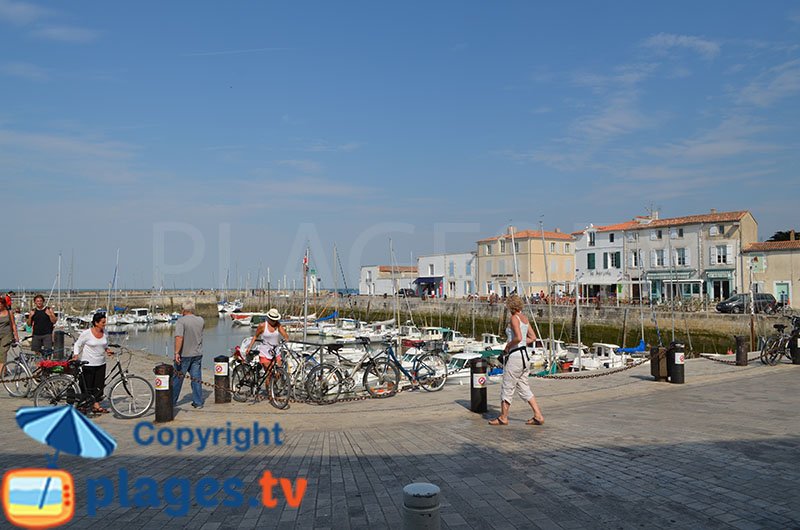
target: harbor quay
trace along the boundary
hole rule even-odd
[[[403,527],[403,486],[420,481],[439,486],[441,528],[546,529],[613,528],[800,528],[800,369],[792,365],[765,366],[757,361],[741,368],[701,358],[686,360],[686,384],[654,382],[647,364],[605,376],[575,379],[535,378],[530,380],[546,419],[544,426],[525,425],[531,411],[517,399],[512,403],[509,425],[496,427],[486,422],[499,412],[499,384],[488,385],[489,411],[484,414],[470,412],[470,385],[448,384],[440,392],[404,391],[390,398],[347,401],[329,405],[293,403],[285,410],[276,410],[268,402],[214,403],[214,388],[206,387],[206,405],[201,411],[191,408],[187,381],[173,421],[154,424],[154,414],[127,421],[105,413],[89,420],[116,439],[117,447],[107,459],[86,459],[63,454],[57,464],[74,477],[75,513],[67,528],[177,528],[210,529],[267,528],[366,529]],[[3,470],[44,467],[53,449],[33,441],[15,424],[15,411],[31,401],[1,395],[0,463]],[[146,377],[166,358],[140,352],[135,357],[130,370]],[[212,370],[204,371],[203,381],[213,382]]]

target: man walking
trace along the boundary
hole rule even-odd
[[[54,312],[49,306],[45,307],[45,300],[42,294],[37,294],[34,298],[35,307],[29,312],[27,319],[27,325],[32,326],[32,335],[31,350],[36,353],[41,353],[42,349],[52,349],[53,345],[53,331],[57,318]]]
[[[173,406],[177,405],[184,377],[188,373],[191,378],[192,398],[192,407],[197,408],[203,408],[203,399],[201,381],[202,376],[201,367],[204,319],[194,314],[195,308],[195,302],[187,299],[182,305],[182,316],[176,321],[174,352],[175,367],[176,373],[173,377]]]

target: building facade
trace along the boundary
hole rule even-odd
[[[582,231],[573,233],[575,240],[576,281],[581,287],[582,298],[604,296],[609,297],[624,297],[630,283],[626,273],[627,269],[625,261],[625,231],[638,227],[636,220],[625,223],[606,226],[597,226],[591,225]]]
[[[557,295],[571,293],[575,278],[575,239],[569,234],[563,233],[558,230],[545,232],[526,230],[517,232],[512,226],[505,234],[477,241],[477,290],[482,297],[494,293],[504,298],[517,289],[517,273],[521,290],[526,295],[548,290],[548,273],[550,282],[550,292]],[[545,255],[547,259],[548,271],[545,270]]]
[[[462,298],[476,293],[475,279],[476,261],[476,256],[474,252],[469,253],[445,254],[426,256],[420,256],[417,261],[418,276],[415,281],[418,296],[424,295],[434,297]]]
[[[398,266],[372,265],[370,266],[362,266],[360,270],[359,291],[359,295],[374,295],[381,296],[386,295],[393,296],[398,289],[414,289],[415,285],[412,283],[417,277],[417,267],[409,266]]]
[[[755,292],[772,293],[778,302],[782,302],[788,307],[795,309],[800,308],[800,300],[796,300],[800,287],[800,240],[796,240],[796,236],[792,231],[792,240],[783,241],[754,243],[744,248],[745,262],[751,275]]]

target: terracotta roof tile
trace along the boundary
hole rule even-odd
[[[658,227],[662,227],[691,224],[726,222],[739,221],[750,212],[746,211],[734,211],[732,212],[722,212],[663,219],[654,220],[647,224],[639,225],[648,228]]]
[[[783,241],[763,242],[753,243],[747,246],[743,251],[744,253],[753,252],[780,251],[781,250],[800,250],[800,240],[796,240],[792,241]]]
[[[514,233],[515,240],[532,239],[541,239],[542,235],[541,231],[523,230]],[[575,240],[573,236],[567,233],[550,231],[544,230],[544,237],[546,240],[550,239],[571,241]],[[511,236],[507,234],[479,240],[478,243],[494,241],[502,239],[506,239],[510,240]]]

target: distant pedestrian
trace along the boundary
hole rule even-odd
[[[37,294],[34,298],[34,306],[28,314],[27,324],[32,327],[32,335],[31,350],[36,353],[41,353],[42,349],[52,349],[53,345],[53,331],[57,318],[54,312],[49,306],[45,307],[45,300],[42,294]]]
[[[8,292],[4,297],[6,304],[7,309],[12,309],[12,298],[14,294],[14,292],[12,291],[8,291]]]
[[[174,348],[174,363],[176,372],[173,378],[173,406],[177,405],[185,373],[191,377],[192,398],[192,406],[199,409],[203,408],[204,402],[202,391],[202,372],[201,368],[202,356],[204,319],[194,314],[195,308],[195,302],[187,298],[182,305],[182,315],[176,322]]]
[[[106,372],[106,355],[114,354],[108,348],[108,340],[105,333],[106,319],[105,313],[97,312],[92,319],[92,327],[84,331],[80,334],[73,347],[73,359],[88,362],[83,368],[83,378],[80,382],[82,392],[92,394],[95,399],[91,410],[96,413],[108,413],[109,411],[101,406],[101,401],[103,397]]]
[[[246,350],[245,359],[250,352],[257,340],[260,344],[255,348],[259,355],[259,361],[267,373],[272,362],[277,362],[280,366],[281,360],[276,355],[277,348],[282,341],[288,341],[289,337],[287,332],[280,322],[281,316],[277,309],[271,308],[267,314],[267,320],[259,324],[255,334]]]
[[[536,338],[528,319],[522,312],[523,306],[522,301],[517,295],[513,295],[508,298],[506,305],[511,314],[510,326],[506,330],[508,341],[504,349],[506,358],[503,369],[503,375],[501,389],[501,411],[499,416],[488,423],[494,426],[501,426],[508,425],[510,405],[515,392],[528,403],[533,412],[533,417],[525,423],[529,425],[544,425],[544,419],[529,384],[530,359],[527,352],[527,346],[532,345]]]
[[[3,365],[8,361],[7,356],[12,344],[19,341],[19,338],[14,313],[8,305],[5,296],[0,296],[0,371],[2,371]]]

